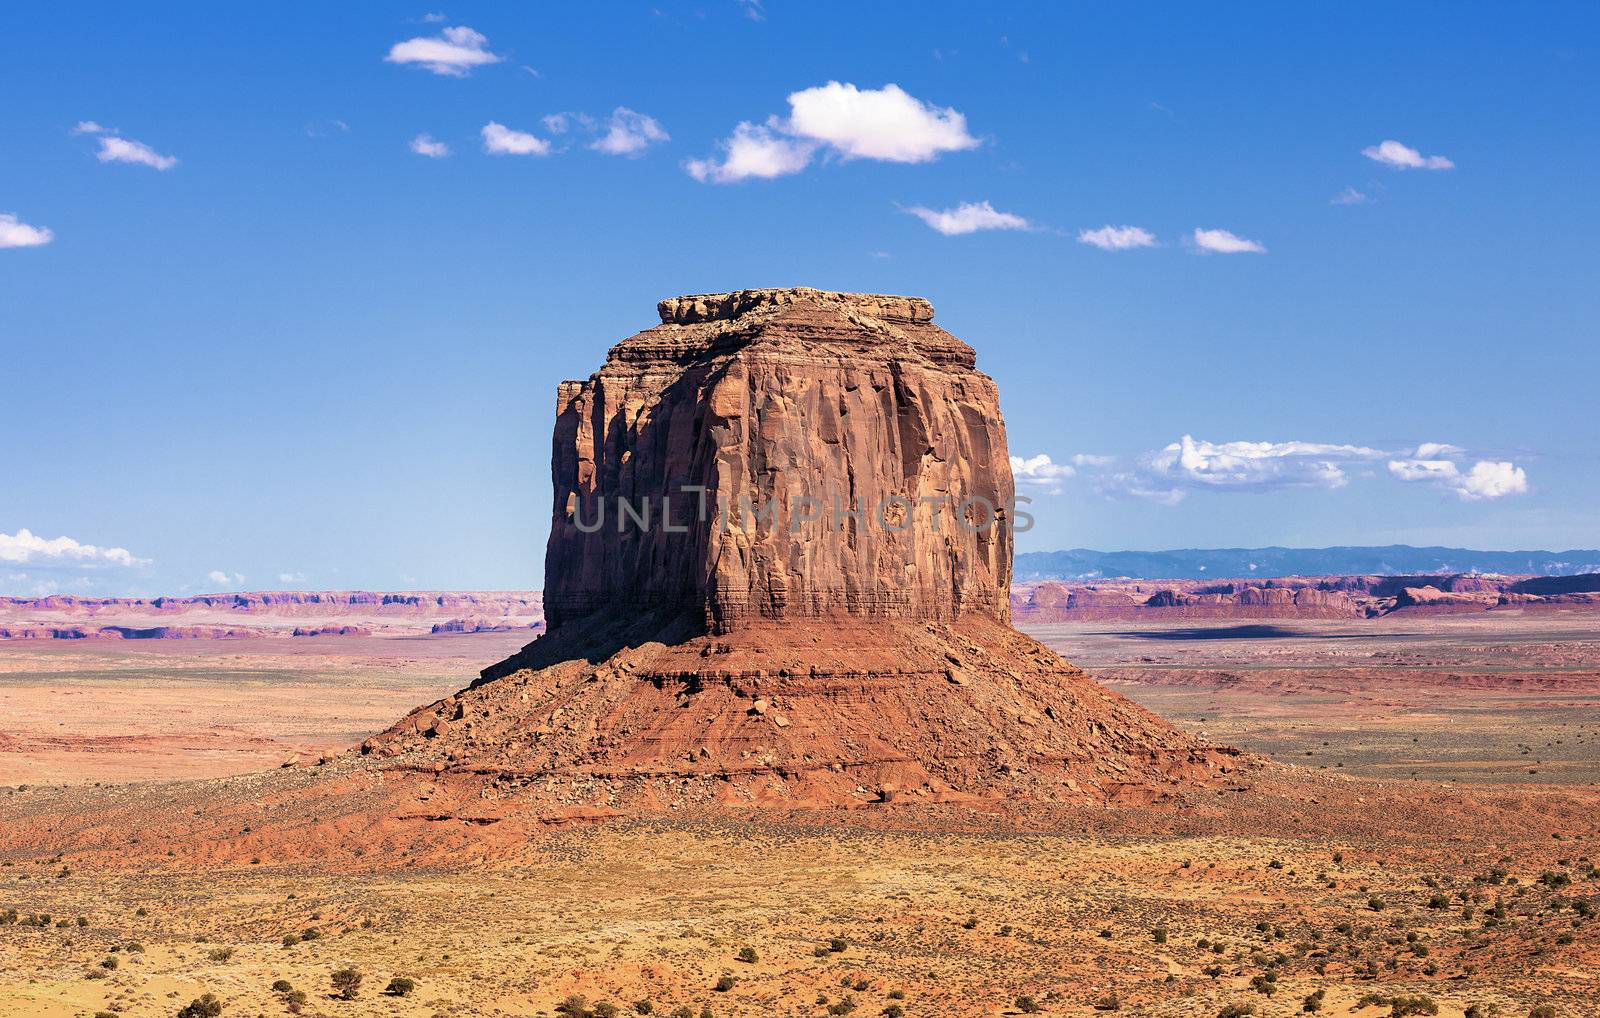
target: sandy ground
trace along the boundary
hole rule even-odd
[[[296,754],[312,756],[328,748],[345,748],[382,729],[415,706],[463,687],[484,666],[527,644],[530,634],[513,632],[401,638],[320,637],[300,640],[26,641],[0,643],[0,784],[121,782],[221,776],[274,767]]]
[[[169,1017],[204,992],[220,998],[226,1015],[555,1015],[562,1000],[582,994],[588,1013],[686,1015],[992,1015],[1026,1013],[1214,1016],[1237,1004],[1261,1018],[1305,1014],[1309,995],[1323,1013],[1378,1018],[1413,996],[1446,1017],[1520,1018],[1545,1005],[1559,1018],[1593,1018],[1600,993],[1600,884],[1594,830],[1450,821],[1437,837],[1417,837],[1416,817],[1342,816],[1319,834],[1312,797],[1293,829],[1245,816],[1232,834],[1149,834],[1186,829],[1184,816],[1110,810],[1040,833],[987,830],[981,816],[948,826],[820,818],[804,824],[723,821],[623,822],[473,845],[495,828],[452,832],[453,856],[371,856],[341,863],[159,860],[120,865],[100,855],[7,854],[0,862],[0,1015]],[[1418,789],[1417,808],[1450,785],[1542,802],[1594,803],[1597,636],[1591,627],[1398,619],[1376,637],[1356,639],[1337,623],[1258,628],[1091,624],[1035,632],[1129,694],[1186,724],[1297,764],[1308,775],[1349,786],[1358,804],[1369,773]],[[297,642],[291,651],[230,643],[0,646],[0,787],[0,827],[23,820],[22,802],[104,789],[16,790],[23,781],[56,785],[221,775],[275,766],[289,752],[352,744],[521,644],[515,633],[434,639]],[[348,967],[364,976],[357,999],[336,999],[331,974]],[[396,975],[416,980],[409,996],[382,993]]]

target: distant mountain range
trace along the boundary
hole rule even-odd
[[[1348,546],[1322,548],[1180,549],[1161,551],[1102,551],[1087,549],[1019,553],[1015,556],[1014,579],[1019,582],[1049,579],[1090,579],[1120,577],[1135,579],[1191,579],[1299,576],[1488,573],[1561,576],[1600,572],[1600,549],[1557,551],[1485,551],[1460,548],[1393,545],[1376,547]]]

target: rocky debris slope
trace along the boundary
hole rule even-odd
[[[1255,762],[1187,735],[1109,691],[1009,625],[1011,474],[995,386],[975,368],[972,349],[931,324],[932,307],[921,299],[794,290],[755,291],[663,301],[660,324],[617,345],[594,377],[560,386],[553,463],[556,509],[545,568],[549,633],[460,693],[418,710],[361,746],[364,758],[386,772],[427,782],[430,814],[483,822],[526,810],[557,820],[686,807],[839,808],[892,800],[985,803],[1154,801],[1186,785],[1228,785]],[[659,500],[686,484],[704,488],[713,506],[743,497],[777,504],[775,514],[740,525],[723,509],[654,523],[590,527],[602,502]],[[836,524],[784,512],[798,495],[820,491],[870,502],[868,513]],[[941,503],[971,524],[935,523],[931,507]]]
[[[542,628],[543,622],[542,596],[537,592],[283,592],[279,591],[150,598],[97,598],[62,595],[34,598],[0,597],[0,639],[215,639],[322,636],[409,636],[432,633]]]

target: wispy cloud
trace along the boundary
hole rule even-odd
[[[641,155],[652,145],[668,141],[670,137],[655,119],[627,108],[618,106],[611,114],[605,134],[589,146],[593,149],[606,154],[634,157]]]
[[[0,533],[0,561],[14,564],[43,563],[94,565],[101,564],[129,567],[148,565],[152,561],[134,556],[127,549],[119,547],[102,547],[83,543],[66,536],[49,539],[40,538],[24,528],[13,534]]]
[[[544,156],[549,154],[551,147],[548,141],[527,133],[511,129],[497,122],[491,121],[480,130],[486,152],[497,155],[523,155]]]
[[[1454,168],[1455,164],[1449,158],[1439,155],[1423,156],[1421,152],[1398,141],[1390,139],[1373,146],[1369,146],[1361,150],[1361,154],[1369,159],[1394,168],[1403,169],[1445,170]]]
[[[108,129],[93,120],[84,120],[78,122],[71,131],[70,133],[74,135],[93,134],[108,133]]]
[[[810,142],[784,137],[769,127],[741,121],[730,137],[719,144],[723,154],[720,159],[689,159],[684,164],[686,171],[698,181],[715,183],[731,183],[752,178],[769,179],[800,172],[809,164],[816,145]]]
[[[1456,460],[1466,451],[1455,446],[1438,443],[1425,443],[1416,449],[1412,458],[1389,460],[1388,467],[1390,473],[1402,481],[1427,483],[1451,492],[1466,501],[1490,500],[1528,492],[1528,483],[1525,470],[1508,461],[1478,460],[1465,470]]]
[[[742,121],[728,139],[719,144],[723,157],[687,161],[684,168],[699,181],[729,183],[753,177],[768,178],[800,172],[818,152],[842,161],[864,159],[901,163],[929,162],[944,153],[974,148],[981,142],[968,133],[965,116],[952,108],[942,108],[915,98],[893,83],[878,89],[863,89],[853,84],[834,81],[788,95],[789,117],[770,116],[763,125]]]
[[[1300,488],[1333,490],[1347,486],[1353,478],[1382,477],[1376,464],[1386,460],[1389,475],[1401,481],[1430,483],[1470,501],[1495,499],[1528,491],[1526,471],[1507,461],[1480,460],[1465,468],[1466,449],[1446,443],[1426,442],[1396,452],[1354,444],[1301,441],[1243,441],[1213,442],[1186,435],[1176,442],[1123,463],[1115,457],[1083,454],[1071,457],[1072,467],[1056,464],[1043,455],[1027,460],[1011,458],[1016,481],[1055,494],[1074,468],[1098,490],[1108,495],[1129,495],[1175,505],[1195,492],[1261,493]]]
[[[385,58],[387,62],[418,65],[438,75],[464,77],[474,68],[501,62],[504,57],[488,51],[488,37],[468,27],[445,27],[437,37],[417,37],[394,44]]]
[[[430,158],[444,158],[451,155],[451,149],[447,144],[436,140],[426,133],[422,133],[413,138],[409,146],[411,152]]]
[[[942,210],[936,210],[920,206],[908,208],[906,212],[919,218],[931,228],[947,236],[961,235],[988,230],[1028,230],[1032,225],[1024,218],[1015,214],[997,210],[987,201],[973,203],[963,203],[953,208]]]
[[[1158,240],[1152,233],[1140,227],[1128,225],[1118,226],[1108,224],[1100,228],[1080,230],[1077,238],[1079,242],[1105,250],[1124,250],[1156,246]]]
[[[230,573],[220,570],[211,570],[206,577],[213,583],[222,586],[242,587],[245,581],[245,577],[237,573]]]
[[[159,171],[166,171],[177,165],[179,161],[175,156],[159,154],[148,146],[138,141],[114,135],[103,135],[99,137],[100,147],[96,155],[101,162],[119,162],[149,166]]]
[[[20,221],[15,213],[0,213],[0,249],[42,246],[51,242],[54,238],[53,230],[43,227],[37,227]]]
[[[1347,186],[1330,199],[1330,204],[1339,205],[1351,205],[1364,204],[1370,201],[1369,195],[1351,186]]]
[[[1260,242],[1244,238],[1224,229],[1211,229],[1195,228],[1190,239],[1196,249],[1203,252],[1228,254],[1241,253],[1266,253],[1266,248]]]
[[[1013,455],[1009,459],[1014,479],[1017,484],[1054,494],[1059,493],[1064,479],[1074,476],[1077,472],[1073,466],[1054,462],[1049,454],[1040,454],[1025,458]]]

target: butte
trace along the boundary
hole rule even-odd
[[[546,557],[548,633],[455,695],[418,709],[361,747],[365,766],[429,777],[442,814],[487,820],[525,810],[553,821],[700,808],[840,809],[882,803],[1151,803],[1187,785],[1219,784],[1250,759],[1186,734],[1092,681],[1049,649],[1011,628],[1008,591],[1017,508],[997,390],[968,345],[934,324],[932,304],[920,298],[790,288],[679,297],[659,302],[660,323],[616,344],[596,374],[558,386],[552,461],[554,507]]]

